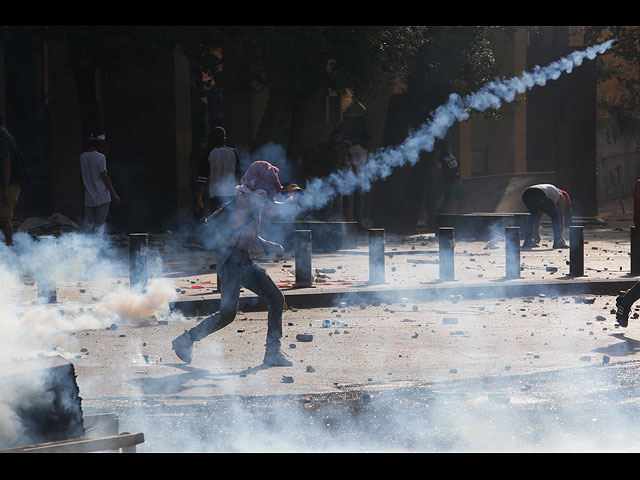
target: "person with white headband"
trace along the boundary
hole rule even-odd
[[[104,133],[90,132],[88,143],[79,159],[84,190],[84,210],[83,231],[90,233],[99,233],[103,232],[110,206],[112,202],[116,206],[120,204],[120,199],[112,184],[106,168],[106,154],[108,150]]]

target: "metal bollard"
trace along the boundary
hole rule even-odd
[[[506,263],[506,278],[509,279],[520,278],[520,273],[521,269],[520,262],[520,228],[518,227],[511,226],[505,228],[505,241]]]
[[[440,227],[438,232],[439,240],[439,267],[440,281],[450,281],[454,280],[454,248],[455,244],[454,227]]]
[[[385,233],[384,229],[369,229],[369,283],[374,284],[385,283]]]
[[[295,283],[298,285],[310,285],[312,282],[312,268],[311,263],[312,239],[311,230],[295,230],[294,235],[295,265]]]
[[[584,234],[582,226],[570,226],[570,276],[584,276]]]
[[[37,276],[37,299],[46,303],[53,303],[57,302],[57,286],[55,278],[50,270],[55,269],[55,265],[48,265],[50,266],[38,270]],[[53,236],[43,236],[38,238],[40,242],[42,242],[44,248],[54,248],[56,244],[56,238]],[[51,259],[55,258],[52,254],[47,256]]]
[[[146,291],[148,282],[148,271],[147,267],[148,247],[148,234],[144,233],[135,233],[129,235],[130,265],[130,288],[144,292]]]
[[[640,238],[638,238],[638,233],[635,228],[635,226],[631,226],[630,231],[630,253],[631,257],[630,262],[631,262],[630,269],[631,274],[636,275],[640,275]]]

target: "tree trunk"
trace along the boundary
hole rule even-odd
[[[270,95],[266,108],[263,115],[257,132],[252,144],[251,149],[252,153],[261,147],[277,138],[277,134],[283,117],[286,112],[288,102],[286,97],[278,92],[273,91]]]
[[[80,114],[82,125],[83,144],[85,142],[90,131],[99,130],[103,128],[102,117],[97,99],[96,84],[96,71],[95,67],[83,65],[82,62],[81,45],[79,45],[72,35],[67,34],[67,41],[69,53],[69,59],[71,68],[77,89]]]

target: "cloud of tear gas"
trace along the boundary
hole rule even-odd
[[[78,352],[61,350],[57,345],[66,344],[72,333],[79,330],[102,329],[113,324],[121,326],[137,326],[147,324],[160,317],[175,318],[176,314],[169,311],[170,303],[174,300],[176,292],[166,279],[152,277],[145,292],[133,290],[129,287],[129,265],[128,250],[118,253],[107,237],[73,232],[63,234],[56,238],[36,239],[25,233],[17,233],[14,238],[15,246],[10,248],[0,243],[0,350],[0,364],[10,373],[12,364],[43,356],[56,355],[71,361]],[[16,444],[16,436],[25,430],[16,409],[30,403],[29,395],[43,395],[38,390],[43,383],[15,392],[5,392],[0,395],[0,444]],[[55,283],[59,297],[65,289],[79,290],[79,283],[87,290],[93,287],[98,291],[97,296],[86,295],[52,303],[40,298],[36,288],[39,282],[47,280]],[[157,266],[158,257],[150,254],[149,263]]]
[[[613,39],[580,51],[576,51],[544,67],[536,66],[533,70],[509,79],[496,79],[485,84],[480,90],[465,97],[452,93],[448,101],[432,112],[431,119],[409,135],[403,143],[397,146],[384,148],[370,155],[370,159],[361,173],[357,175],[347,170],[333,173],[327,177],[310,181],[296,207],[298,211],[307,211],[321,208],[336,194],[348,195],[358,189],[368,192],[375,181],[386,179],[395,168],[407,165],[414,165],[419,161],[421,151],[433,151],[436,140],[444,138],[448,130],[454,123],[467,120],[473,111],[483,112],[489,109],[499,109],[504,102],[511,103],[518,94],[522,94],[536,86],[545,86],[549,81],[556,80],[564,73],[570,73],[586,60],[593,60],[598,55],[605,53],[613,44]]]
[[[49,241],[37,240],[26,234],[15,235],[15,247],[9,248],[3,245],[0,257],[0,278],[3,288],[0,292],[0,361],[27,358],[50,350],[60,336],[74,330],[103,328],[114,323],[122,325],[138,325],[149,321],[150,316],[168,314],[170,304],[175,298],[175,289],[164,279],[152,279],[144,292],[132,290],[128,285],[129,269],[128,253],[120,256],[105,237],[80,233],[67,233]],[[44,279],[52,280],[57,287],[77,288],[78,283],[99,285],[99,295],[91,298],[91,302],[70,299],[60,303],[50,304],[38,298],[34,288],[31,297],[18,298],[17,293],[25,290],[25,279],[35,286]]]

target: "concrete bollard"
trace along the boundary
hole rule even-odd
[[[130,271],[130,288],[135,290],[146,291],[148,282],[148,270],[147,266],[148,252],[148,234],[144,233],[129,234]]]
[[[385,283],[385,233],[384,229],[369,229],[369,284],[376,284]]]
[[[57,302],[57,287],[56,280],[52,272],[55,268],[55,265],[49,265],[45,268],[39,269],[36,275],[37,285],[37,300],[47,303],[53,303]],[[54,249],[56,244],[56,238],[53,236],[42,236],[38,238],[45,248]],[[47,256],[52,260],[56,257],[51,254]]]
[[[217,293],[221,293],[221,281],[220,277],[219,272],[216,272],[216,288],[214,291]],[[218,268],[217,266],[216,268]]]
[[[312,239],[311,230],[295,230],[294,235],[295,267],[295,283],[298,285],[311,285],[312,281],[312,264],[311,260],[312,248]]]
[[[636,230],[635,226],[631,226],[630,231],[630,253],[631,257],[630,262],[631,262],[630,269],[631,274],[636,275],[640,275],[640,239]]]
[[[570,276],[584,276],[584,237],[583,226],[570,226]]]
[[[453,281],[455,276],[454,273],[455,268],[454,265],[454,252],[455,242],[454,227],[440,227],[438,231],[439,241],[439,267],[440,281]]]
[[[511,226],[505,228],[505,242],[506,264],[506,278],[511,279],[520,278],[520,273],[521,269],[520,262],[520,228]]]

